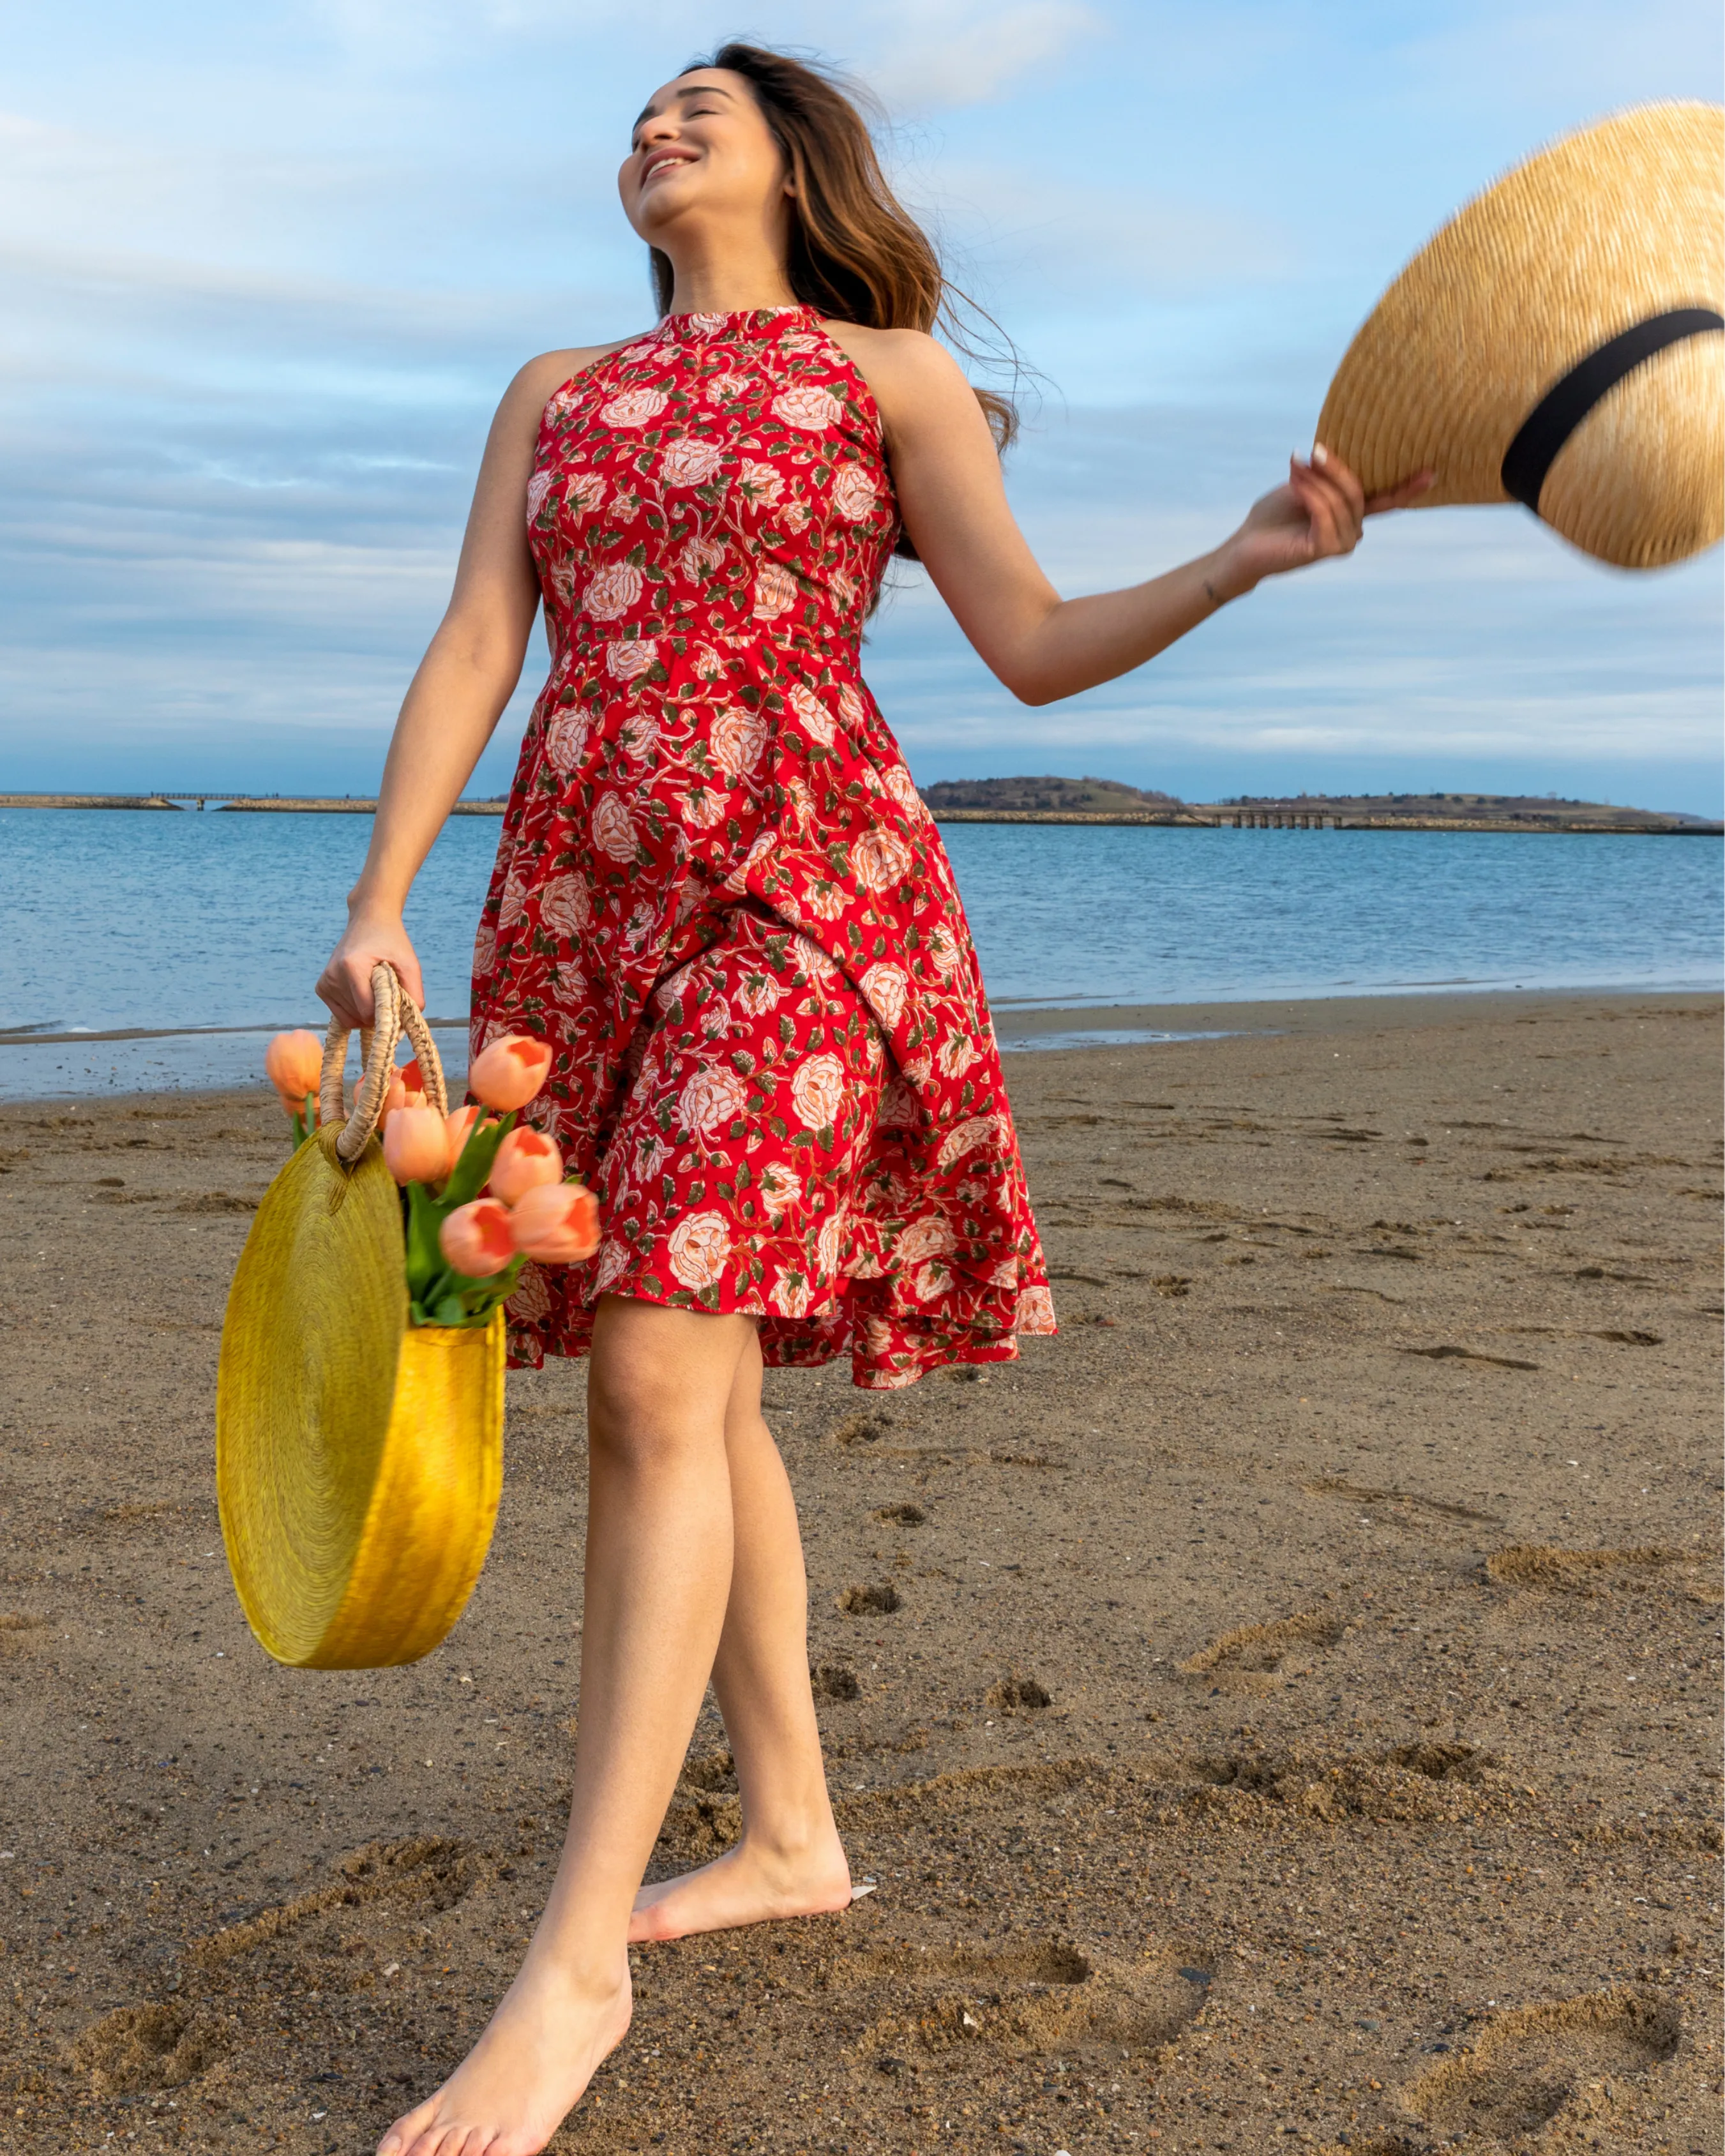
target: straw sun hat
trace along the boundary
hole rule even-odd
[[[1407,265],[1355,337],[1329,389],[1317,437],[1355,470],[1369,496],[1428,468],[1435,483],[1416,506],[1521,501],[1579,549],[1621,567],[1652,568],[1680,560],[1719,540],[1725,518],[1725,109],[1701,103],[1666,103],[1631,110],[1555,143],[1472,201]]]

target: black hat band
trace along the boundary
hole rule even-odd
[[[1538,513],[1540,492],[1553,461],[1582,420],[1617,382],[1668,346],[1695,336],[1725,330],[1725,317],[1708,309],[1688,308],[1667,311],[1645,319],[1599,346],[1557,382],[1536,406],[1512,442],[1502,462],[1501,481],[1506,492]]]

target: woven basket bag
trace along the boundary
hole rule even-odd
[[[413,1662],[438,1645],[459,1617],[485,1563],[501,1491],[506,1321],[500,1309],[480,1327],[410,1327],[400,1199],[375,1132],[403,1031],[418,1055],[429,1104],[447,1113],[447,1091],[430,1030],[390,968],[374,973],[375,1027],[362,1037],[362,1072],[352,1112],[345,1114],[342,1076],[349,1034],[332,1021],[326,1043],[320,1093],[321,1123],[275,1178],[258,1210],[230,1290],[222,1338],[217,1394],[217,1484],[223,1536],[236,1592],[254,1634],[276,1661],[295,1667],[360,1669]]]

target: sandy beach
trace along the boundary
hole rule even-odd
[[[1717,2151],[1719,2147],[1719,999],[1701,996],[1409,998],[1129,1014],[1146,1025],[1231,1038],[1011,1055],[1007,1067],[1064,1329],[1011,1366],[869,1396],[834,1370],[771,1374],[768,1396],[802,1508],[811,1571],[812,1649],[835,1799],[856,1876],[876,1888],[846,1915],[637,1951],[635,2025],[553,2147],[574,2151]],[[583,1367],[511,1377],[504,1505],[488,1569],[452,1638],[412,1669],[336,1676],[277,1670],[248,1635],[223,1563],[213,1491],[213,1394],[224,1291],[255,1203],[285,1153],[274,1098],[255,1091],[0,1109],[6,1330],[0,1656],[0,2149],[34,2156],[125,2147],[356,2156],[455,2061],[508,1980],[556,1859],[576,1707],[584,1503]],[[734,1779],[709,1708],[660,1845],[658,1869],[696,1861],[735,1833]],[[1014,1034],[1099,1020],[1014,1016]]]

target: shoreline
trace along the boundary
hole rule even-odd
[[[1230,1032],[1262,1031],[1265,1014],[1307,1015],[1362,1004],[1406,1006],[1410,1014],[1452,1015],[1446,1005],[1476,1009],[1489,999],[1498,1005],[1517,998],[1533,1004],[1633,996],[1661,998],[1725,994],[1725,983],[1653,984],[1606,983],[1526,988],[1436,986],[1431,988],[1364,988],[1349,993],[1218,993],[1206,998],[1179,1002],[990,1004],[998,1035],[1005,1026],[1021,1036],[1076,1030],[1079,1021],[1091,1032],[1211,1030],[1211,1021],[1224,1017],[1258,1020],[1228,1028]],[[80,1045],[133,1040],[262,1035],[301,1027],[320,1031],[328,1020],[301,1018],[211,1026],[163,1026],[45,1031],[0,1029],[0,1048]],[[435,1032],[466,1030],[468,1017],[428,1015],[424,1022]],[[1281,1022],[1275,1030],[1328,1030],[1329,1025],[1293,1027]]]
[[[1561,1018],[1633,1002],[1657,1014],[1693,1009],[1699,999],[1717,1010],[1725,1005],[1725,987],[1610,987],[1366,992],[1358,994],[1226,998],[1167,1004],[998,1007],[992,1011],[1002,1055],[1012,1059],[1055,1052],[1117,1054],[1128,1049],[1215,1045],[1255,1036],[1264,1040]],[[147,1049],[148,1044],[263,1041],[283,1025],[120,1029],[87,1033],[0,1034],[0,1106],[13,1109],[164,1097],[203,1100],[268,1091],[263,1081],[238,1074],[200,1085],[137,1071],[134,1082],[121,1082],[116,1065],[105,1082],[64,1085],[59,1091],[35,1090],[28,1075],[37,1065],[8,1068],[5,1057],[11,1050]],[[454,1034],[465,1048],[467,1019],[434,1017],[427,1022],[445,1045]],[[459,1050],[447,1058],[452,1075],[465,1067]]]

